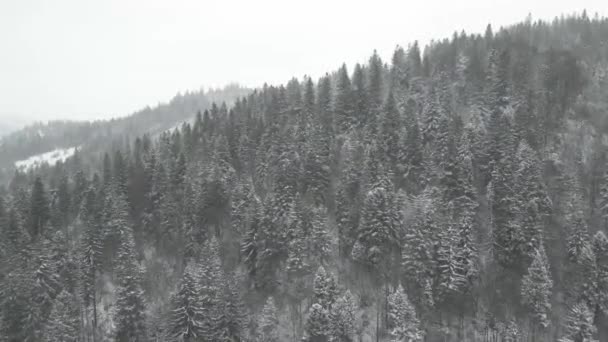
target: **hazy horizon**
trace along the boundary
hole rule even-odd
[[[465,3],[430,1],[419,4],[407,4],[394,1],[378,1],[373,4],[361,2],[343,1],[324,3],[317,1],[293,4],[276,0],[267,0],[258,2],[218,1],[199,2],[195,1],[110,1],[102,2],[67,0],[52,2],[28,0],[0,5],[0,42],[5,53],[0,54],[0,92],[0,118],[6,126],[18,120],[20,126],[35,121],[63,119],[87,120],[102,119],[126,115],[145,107],[168,101],[177,93],[236,83],[249,87],[286,82],[289,78],[311,75],[314,79],[346,62],[350,70],[356,62],[365,62],[375,48],[386,61],[397,45],[406,46],[417,39],[423,46],[431,40],[450,37],[453,32],[482,33],[489,22],[495,29],[521,21],[530,13],[533,19],[550,20],[556,16],[582,12],[607,14],[608,4],[598,1],[579,1],[575,7],[568,1],[537,2],[511,1],[469,1]]]

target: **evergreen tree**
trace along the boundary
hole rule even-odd
[[[593,314],[589,309],[585,303],[578,303],[571,308],[566,320],[565,327],[566,333],[564,337],[559,340],[561,342],[594,342],[593,336],[597,330],[593,324]]]
[[[196,341],[202,338],[204,335],[202,319],[203,312],[200,300],[200,289],[197,282],[198,278],[197,271],[194,265],[189,264],[183,273],[181,283],[177,292],[173,295],[172,302],[172,310],[170,314],[169,322],[167,322],[168,336],[177,341]]]
[[[55,299],[53,307],[51,311],[50,316],[45,328],[45,341],[54,342],[74,342],[79,341],[80,332],[79,319],[79,314],[77,302],[75,296],[63,290],[60,295]]]
[[[257,341],[262,342],[276,342],[280,341],[279,336],[278,328],[279,322],[277,314],[277,309],[274,303],[274,299],[269,296],[266,302],[259,317],[258,324],[258,337]]]
[[[330,324],[328,311],[319,304],[316,303],[311,306],[306,323],[306,329],[307,337],[306,341],[311,342],[326,342],[330,341],[331,335],[331,328]]]
[[[539,167],[540,163],[536,157],[534,151],[525,143],[521,143],[517,157],[519,161],[519,167],[515,174],[515,180],[516,184],[515,189],[518,210],[517,224],[521,230],[522,244],[519,248],[522,255],[532,258],[535,250],[540,246],[545,218],[549,214],[551,207],[551,203],[544,186],[541,173]]]
[[[320,266],[316,272],[313,284],[314,302],[320,305],[325,309],[329,310],[334,303],[337,299],[338,295],[338,291],[336,281],[331,273],[327,273],[324,267]]]
[[[145,324],[145,306],[142,287],[141,289],[141,272],[136,261],[134,240],[131,227],[127,226],[118,227],[120,234],[120,244],[117,256],[117,274],[118,284],[115,315],[116,327],[115,335],[116,341],[138,342],[147,340]],[[127,210],[124,206],[117,206],[112,220],[115,224],[124,223],[120,217],[126,216],[126,214],[120,214]]]
[[[335,114],[336,124],[340,132],[347,132],[356,126],[357,122],[354,111],[353,104],[353,97],[351,83],[346,66],[344,63],[338,72],[336,87],[336,91],[333,103],[333,111]]]
[[[593,253],[596,257],[597,277],[597,307],[595,311],[596,317],[600,315],[604,317],[608,315],[608,239],[602,231],[598,231],[593,237],[592,244]]]
[[[536,253],[532,262],[528,269],[528,273],[523,278],[521,288],[522,303],[530,310],[533,321],[542,328],[546,328],[549,324],[549,313],[551,309],[551,303],[550,298],[553,285],[547,263],[546,256],[542,247]]]
[[[40,177],[36,177],[31,191],[30,210],[30,219],[31,225],[30,232],[31,236],[35,239],[42,234],[50,215],[49,200],[46,193],[45,187]]]
[[[363,206],[361,221],[359,226],[357,242],[363,247],[363,255],[359,257],[359,261],[373,265],[382,265],[383,260],[390,256],[392,248],[396,242],[396,238],[400,223],[400,219],[399,214],[396,209],[395,197],[391,188],[391,183],[386,176],[381,175],[377,183],[373,184],[371,189],[366,195]]]
[[[400,115],[398,111],[395,99],[391,90],[389,94],[384,107],[381,125],[381,136],[383,140],[381,143],[382,150],[388,161],[390,162],[391,170],[395,170],[398,161],[399,151],[399,135],[401,126],[400,119]]]
[[[414,307],[409,301],[407,296],[404,291],[403,287],[400,284],[395,291],[389,295],[388,300],[389,322],[391,341],[402,342],[422,341],[423,335],[419,328],[419,324]]]
[[[350,342],[354,341],[356,318],[356,313],[357,309],[354,298],[349,289],[341,297],[336,300],[329,314],[330,325],[332,332],[332,341],[343,342]]]

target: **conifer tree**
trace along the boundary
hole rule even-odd
[[[382,150],[390,164],[392,170],[395,170],[398,161],[399,151],[399,135],[401,126],[400,117],[392,90],[388,95],[383,111],[383,115],[381,123],[381,135],[382,140],[381,145]]]
[[[357,309],[354,298],[349,289],[341,297],[336,300],[329,314],[329,318],[332,332],[331,334],[333,339],[332,341],[343,342],[350,342],[354,341],[356,318],[356,313]]]
[[[333,275],[327,272],[323,266],[319,266],[314,278],[313,285],[314,302],[320,305],[328,311],[337,299],[338,295],[338,291],[336,281]]]
[[[413,306],[409,301],[407,296],[404,291],[403,287],[400,284],[395,291],[388,296],[389,325],[391,337],[391,341],[399,342],[422,341],[423,335],[419,327],[420,324]]]
[[[377,182],[373,184],[366,196],[363,204],[362,215],[358,231],[358,236],[357,241],[363,248],[364,253],[361,257],[359,261],[373,265],[380,265],[391,253],[392,248],[396,242],[397,233],[400,222],[399,214],[396,209],[395,197],[392,189],[390,180],[385,175],[381,174]]]
[[[200,301],[200,292],[197,271],[194,265],[188,264],[184,272],[178,290],[173,296],[172,301],[172,307],[167,326],[168,334],[173,340],[187,342],[200,340],[204,336],[203,317],[203,312],[202,305]]]
[[[551,207],[551,203],[544,186],[541,173],[538,166],[540,163],[535,155],[534,151],[525,143],[521,143],[519,149],[517,157],[519,161],[519,167],[515,174],[515,190],[518,209],[518,217],[517,221],[523,240],[518,248],[522,255],[532,258],[535,250],[540,246],[545,218],[549,214]]]
[[[269,296],[263,308],[258,320],[258,337],[257,341],[264,342],[280,342],[278,328],[279,322],[277,314],[277,309],[274,303],[274,298]]]
[[[542,328],[546,328],[550,324],[549,316],[551,305],[550,297],[553,284],[544,251],[541,247],[536,253],[532,262],[528,269],[528,273],[522,279],[521,289],[522,303],[530,310],[533,322]]]
[[[422,171],[423,157],[423,151],[421,135],[418,116],[416,112],[416,104],[413,100],[409,100],[405,107],[405,136],[402,133],[400,147],[401,153],[400,162],[403,166],[404,178],[408,190],[415,193],[420,188],[419,179]]]
[[[597,307],[594,312],[596,317],[601,314],[605,318],[608,314],[608,239],[604,233],[600,230],[593,236],[592,247],[596,259],[597,275]]]
[[[53,307],[50,313],[50,316],[45,328],[45,341],[54,342],[74,342],[79,341],[80,331],[78,306],[75,296],[64,290],[57,297],[54,301]]]
[[[353,98],[351,82],[348,73],[347,69],[344,63],[338,72],[336,87],[336,91],[333,102],[333,111],[335,114],[336,124],[339,129],[339,132],[347,132],[356,126],[357,122],[354,111],[353,104]]]
[[[570,310],[566,319],[565,328],[567,334],[558,341],[562,342],[596,342],[593,338],[594,335],[597,330],[593,324],[593,314],[585,303],[576,303]]]
[[[135,249],[132,230],[121,217],[126,217],[126,207],[118,205],[114,208],[115,212],[112,221],[120,235],[120,244],[117,255],[117,277],[118,283],[115,320],[116,324],[116,330],[115,335],[116,341],[125,342],[138,342],[147,340],[145,324],[145,306],[142,287],[141,289],[141,272],[136,262]],[[124,204],[124,201],[116,201]]]
[[[357,63],[354,69],[352,78],[353,94],[355,116],[357,119],[357,123],[359,127],[364,127],[368,122],[370,113],[369,112],[370,107],[368,98],[369,98],[366,88],[365,72],[363,67]]]
[[[49,220],[50,216],[49,200],[46,193],[45,187],[40,177],[37,177],[34,182],[31,193],[30,208],[30,219],[31,223],[30,234],[35,239],[42,234],[48,220]]]
[[[322,307],[322,305],[316,303],[311,306],[306,323],[306,331],[307,337],[306,341],[311,342],[329,342],[331,337],[331,326],[330,324],[328,310]]]

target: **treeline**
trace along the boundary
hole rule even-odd
[[[172,129],[187,120],[191,120],[196,111],[210,108],[212,103],[225,103],[232,106],[234,100],[249,93],[249,89],[233,84],[220,89],[210,89],[178,94],[167,103],[160,103],[153,108],[147,107],[128,116],[116,118],[110,120],[86,121],[50,121],[46,123],[35,123],[0,138],[0,184],[8,183],[15,169],[14,163],[32,156],[51,151],[55,149],[78,147],[83,154],[97,157],[99,153],[112,149],[114,144],[122,144],[144,134],[158,135],[165,130]]]
[[[149,134],[116,146],[100,158],[82,153],[51,168],[25,174],[17,172],[0,202],[1,252],[0,339],[7,341],[506,341],[587,341],[608,339],[608,175],[606,171],[605,115],[608,74],[608,20],[581,14],[546,23],[527,21],[494,33],[489,25],[484,35],[455,34],[452,39],[432,43],[422,53],[417,43],[396,50],[389,66],[375,52],[365,65],[356,65],[350,73],[346,66],[313,82],[312,78],[293,79],[283,86],[266,86],[238,99],[233,106],[213,105],[179,128],[152,138]]]

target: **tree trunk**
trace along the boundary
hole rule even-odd
[[[96,294],[95,285],[94,283],[93,298],[93,323],[92,332],[93,342],[96,342],[97,322],[97,302],[96,304],[97,299]]]

